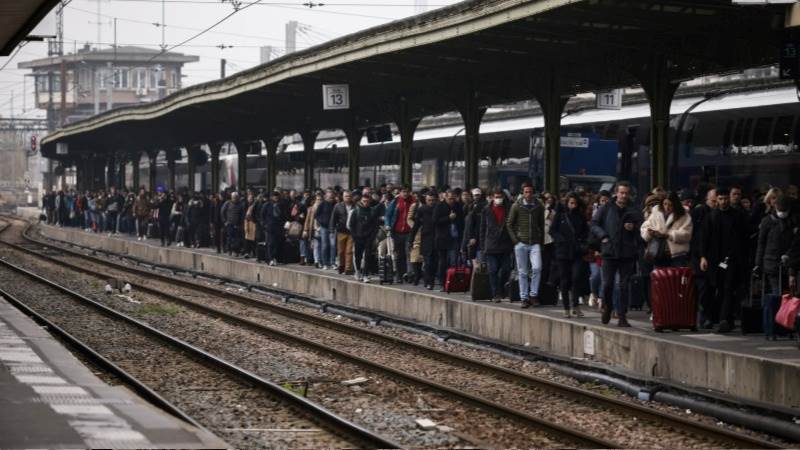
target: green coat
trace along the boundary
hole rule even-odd
[[[527,245],[544,244],[544,206],[539,200],[534,199],[532,205],[524,206],[524,201],[521,197],[512,205],[507,219],[508,231],[511,238],[514,244],[522,243]]]

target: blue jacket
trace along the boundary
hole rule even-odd
[[[613,200],[602,207],[593,218],[591,224],[591,232],[598,240],[609,239],[606,243],[601,244],[601,254],[604,259],[623,259],[634,258],[638,257],[639,242],[641,238],[639,230],[643,221],[642,213],[629,204],[624,208],[619,208]],[[633,223],[633,228],[629,231],[624,229],[624,223]]]

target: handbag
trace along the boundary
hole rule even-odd
[[[800,298],[787,294],[782,296],[780,309],[779,310],[775,317],[775,322],[788,330],[795,330],[797,316],[800,311]]]
[[[577,241],[576,254],[583,259],[588,262],[594,259],[593,252],[589,245],[587,241]],[[568,213],[564,215],[564,219],[567,225],[573,233],[573,236],[577,238],[577,234],[574,228],[569,219]]]
[[[667,238],[655,237],[648,242],[643,256],[645,261],[649,263],[658,265],[659,264],[667,262],[671,259]],[[673,222],[666,226],[667,232],[675,222],[673,219]]]
[[[301,237],[303,228],[301,224],[297,222],[291,221],[293,222],[287,222],[287,233],[288,237],[295,239],[299,239]]]

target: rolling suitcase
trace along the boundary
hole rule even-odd
[[[277,262],[283,264],[298,264],[300,260],[299,241],[291,239],[284,240],[278,255],[277,256]]]
[[[668,268],[656,268],[651,274],[651,297],[653,312],[653,326],[656,331],[685,329],[696,331],[697,327],[696,322],[696,306],[695,293],[692,270],[688,268]]]
[[[512,270],[511,274],[508,280],[505,285],[505,292],[507,296],[511,302],[520,302],[519,280],[517,270]]]
[[[748,296],[745,303],[742,307],[740,312],[741,332],[743,334],[760,333],[764,332],[764,310],[762,302],[764,298],[763,280],[758,279],[755,274],[750,277],[748,289]]]
[[[393,284],[394,279],[394,275],[392,267],[392,261],[391,257],[387,256],[379,256],[378,266],[379,282],[381,285],[386,284]]]
[[[256,247],[256,258],[257,262],[266,262],[267,256],[266,242],[257,242]]]
[[[485,264],[479,264],[471,274],[470,291],[472,301],[491,300],[492,296],[488,270]]]
[[[766,280],[762,283],[763,331],[767,340],[776,340],[777,336],[791,336],[795,329],[787,329],[775,321],[782,305],[782,297],[781,292],[774,294],[764,294],[765,290]],[[778,281],[779,291],[783,289],[783,266],[779,264]]]
[[[459,292],[466,292],[469,290],[469,286],[471,279],[471,271],[467,266],[462,265],[458,267],[452,267],[447,270],[444,286],[444,290],[448,293]]]

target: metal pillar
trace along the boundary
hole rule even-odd
[[[277,186],[277,153],[278,147],[282,138],[268,138],[263,140],[266,150],[267,155],[266,164],[266,188],[268,192],[272,192]]]
[[[180,148],[176,149],[171,149],[166,152],[168,172],[168,189],[171,191],[175,191],[176,187],[176,161],[180,156]]]
[[[196,174],[197,170],[198,152],[204,151],[198,146],[187,146],[187,186],[189,191],[191,192],[195,191],[196,187]]]
[[[222,143],[218,142],[208,143],[210,149],[211,157],[211,192],[215,194],[220,191],[220,161],[219,157],[222,146]]]
[[[119,189],[124,189],[126,186],[126,173],[127,159],[127,155],[121,154],[118,160],[117,178],[116,184]]]
[[[670,107],[679,83],[672,81],[669,76],[668,71],[671,64],[667,57],[662,54],[654,54],[651,60],[641,71],[639,78],[649,102],[651,114],[651,137],[650,141],[651,181],[651,187],[661,186],[665,189],[670,189],[669,166],[670,157],[669,140]]]
[[[141,153],[137,151],[132,153],[131,152],[132,174],[132,189],[134,192],[138,192],[140,185],[140,169]]]
[[[251,143],[237,142],[235,144],[237,151],[238,159],[237,164],[238,168],[237,177],[237,185],[240,192],[246,191],[247,187],[247,157]]]
[[[560,189],[560,136],[561,118],[565,106],[569,98],[561,96],[561,90],[558,85],[555,73],[550,73],[546,78],[540,81],[535,93],[538,102],[543,112],[545,124],[544,132],[545,146],[544,151],[545,169],[544,189],[557,196]]]
[[[148,187],[149,192],[154,193],[156,189],[157,167],[157,157],[159,152],[156,150],[152,151],[148,151],[149,167],[149,178]]]
[[[464,123],[465,133],[465,152],[464,156],[466,173],[466,188],[471,188],[478,187],[479,181],[480,146],[479,131],[481,121],[487,109],[478,107],[477,102],[477,92],[473,90],[469,90],[466,96],[466,100],[457,106]]]
[[[409,113],[407,99],[400,99],[400,107],[395,120],[401,139],[401,148],[400,175],[401,185],[412,187],[413,179],[413,162],[412,158],[413,148],[413,140],[416,129],[420,122],[420,119],[411,119]]]
[[[106,163],[106,167],[105,190],[112,186],[116,186],[116,159],[113,153],[107,156]]]
[[[314,148],[317,137],[319,133],[318,131],[304,130],[300,132],[304,148],[304,189],[312,189],[316,186],[315,173],[315,157]]]
[[[348,181],[349,189],[353,190],[359,186],[360,174],[360,146],[364,130],[354,128],[346,131],[346,135],[348,142]]]

